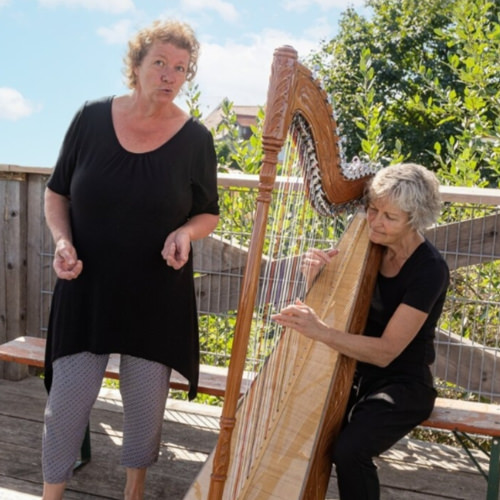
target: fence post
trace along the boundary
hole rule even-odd
[[[0,292],[0,342],[4,342],[25,334],[27,302],[26,294],[27,232],[27,213],[26,209],[27,197],[27,174],[14,172],[0,172]],[[28,368],[19,364],[2,362],[0,366],[0,377],[12,380],[18,380],[25,377],[28,373]]]

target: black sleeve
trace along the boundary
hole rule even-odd
[[[402,302],[423,312],[430,313],[434,306],[447,288],[449,283],[449,271],[446,262],[440,258],[432,258],[427,260],[418,267],[418,272],[415,273],[411,284],[408,288],[403,298]]]
[[[79,145],[79,137],[81,126],[82,116],[85,105],[85,103],[75,114],[65,135],[58,157],[55,167],[47,183],[47,187],[59,194],[67,196],[70,192],[70,186],[73,173],[78,159]]]
[[[198,214],[207,213],[215,215],[219,215],[218,195],[217,186],[217,161],[212,134],[206,128],[200,124],[202,136],[201,145],[198,153],[196,157],[191,179],[193,196],[193,203],[190,215],[191,217]]]

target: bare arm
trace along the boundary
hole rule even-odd
[[[416,335],[424,323],[428,314],[402,303],[396,310],[380,338],[356,335],[327,326],[310,307],[298,300],[296,303],[285,308],[279,313],[273,316],[274,320],[281,325],[291,328],[314,340],[320,341],[341,353],[357,360],[384,367],[394,360],[406,347]]]
[[[183,225],[168,235],[165,241],[163,249],[161,253],[167,264],[175,269],[180,269],[187,262],[189,255],[191,242],[208,236],[215,228],[219,220],[219,216],[211,214],[199,214],[192,218]]]
[[[53,264],[54,269],[58,277],[62,279],[74,279],[79,276],[83,268],[82,261],[78,259],[76,250],[73,245],[69,213],[69,202],[68,198],[46,188],[45,195],[44,209],[46,221],[53,238],[55,244],[55,248]]]

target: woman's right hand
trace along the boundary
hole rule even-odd
[[[83,270],[83,262],[77,258],[76,250],[72,243],[65,239],[61,239],[57,242],[54,255],[53,266],[57,276],[61,279],[71,280],[77,278]]]
[[[305,254],[302,260],[301,267],[301,271],[309,284],[313,281],[325,265],[329,263],[334,256],[338,254],[338,249],[335,248],[327,250],[321,250],[314,248],[310,248]]]

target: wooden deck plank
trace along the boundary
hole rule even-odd
[[[17,494],[30,495],[37,490],[40,498],[42,480],[40,460],[41,437],[46,396],[42,380],[33,377],[19,382],[0,381],[0,481],[3,489],[8,481],[16,491],[1,494],[8,500],[18,500]],[[220,408],[169,400],[165,414],[160,457],[148,474],[148,499],[180,499],[191,483],[199,468],[215,445],[218,431]],[[92,461],[76,473],[70,482],[67,498],[106,499],[121,499],[124,482],[124,470],[119,464],[122,434],[121,433],[122,419],[121,404],[116,390],[104,389],[91,414]]]
[[[476,500],[485,498],[486,483],[461,449],[404,439],[378,460],[383,500]],[[40,450],[43,414],[46,397],[41,378],[31,377],[18,382],[0,380],[0,496],[0,500],[32,500],[40,497],[41,487]],[[220,408],[169,399],[166,409],[160,459],[149,471],[147,500],[181,500],[215,444],[218,430]],[[121,499],[125,473],[119,463],[121,436],[121,403],[115,389],[104,389],[101,393],[91,416],[92,448],[92,461],[76,473],[70,482],[65,500],[88,500]],[[331,478],[326,500],[339,500],[334,477]],[[483,465],[486,461],[477,456]]]

